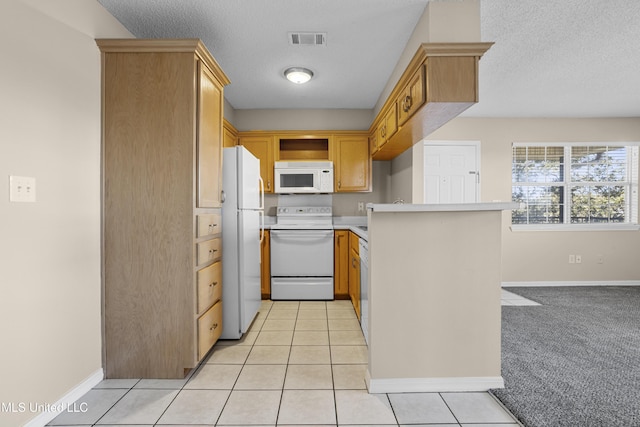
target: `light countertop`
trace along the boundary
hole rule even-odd
[[[367,216],[335,216],[333,219],[333,226],[334,230],[347,230],[352,231],[358,235],[361,238],[368,240],[367,225]],[[265,216],[265,229],[269,230],[272,226],[276,224],[276,216]]]
[[[367,204],[367,209],[373,212],[443,212],[448,211],[452,212],[457,211],[483,211],[506,210],[518,209],[521,204],[512,202],[486,202],[484,203],[471,203],[449,204]]]

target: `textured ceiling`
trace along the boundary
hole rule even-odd
[[[201,38],[232,82],[225,90],[225,97],[235,109],[273,108],[333,108],[372,109],[376,102],[426,5],[428,0],[187,0],[98,0],[128,29],[138,38],[176,37],[196,37]],[[327,32],[327,47],[289,45],[287,32]],[[283,71],[293,65],[311,69],[315,75],[313,80],[305,85],[295,85],[284,79]]]
[[[483,41],[495,41],[494,45],[480,61],[480,103],[472,107],[464,114],[468,116],[573,117],[640,117],[640,0],[481,0],[481,28]]]
[[[105,0],[97,0],[138,38],[171,38],[194,37],[202,39],[233,83],[225,89],[225,97],[235,109],[278,108],[340,108],[373,109],[428,0]],[[640,0],[481,0],[482,40],[496,42],[480,62],[480,102],[462,115],[479,117],[640,117]],[[291,31],[327,32],[327,47],[290,46],[286,34]],[[289,66],[302,66],[313,69],[315,76],[310,84],[299,86],[287,82],[281,74]]]

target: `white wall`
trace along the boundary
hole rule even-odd
[[[94,0],[63,0],[52,2],[45,0],[3,0],[0,4],[0,51],[2,55],[0,74],[0,185],[0,331],[3,340],[0,355],[0,402],[17,405],[21,403],[53,404],[86,379],[101,374],[100,185],[100,56],[93,37],[130,37],[129,33]],[[9,175],[36,177],[36,203],[9,203]],[[0,412],[0,426],[18,426],[36,417],[28,408],[24,413]]]
[[[442,0],[438,1],[430,1],[427,5],[394,69],[374,108],[374,113],[378,114],[408,65],[422,43],[457,42],[479,42],[481,33],[480,28],[480,0]]]
[[[503,215],[503,265],[502,280],[508,282],[562,281],[567,282],[618,281],[640,281],[640,265],[637,261],[640,250],[640,231],[587,231],[515,232],[510,230],[510,212]],[[581,142],[640,141],[640,118],[602,119],[505,119],[457,118],[430,135],[428,140],[481,140],[481,201],[511,201],[511,163],[513,142]],[[568,264],[569,254],[582,254],[582,264]],[[602,254],[605,263],[598,263],[597,259]]]

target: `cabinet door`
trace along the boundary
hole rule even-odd
[[[349,298],[349,257],[350,253],[349,248],[349,231],[341,230],[336,230],[334,240],[335,245],[334,250],[334,293],[336,298]]]
[[[198,62],[198,70],[199,74],[198,83],[197,162],[198,179],[197,186],[197,208],[221,207],[221,192],[222,126],[222,94],[212,73],[202,62]]]
[[[370,154],[373,155],[378,149],[378,136],[377,131],[373,131],[369,137],[369,144]]]
[[[274,189],[274,183],[273,179],[274,173],[274,155],[275,145],[273,136],[240,136],[239,141],[239,145],[242,145],[260,160],[260,170],[261,176],[264,181],[265,189],[265,193],[273,193]]]
[[[388,111],[385,115],[384,124],[385,122],[385,127],[386,133],[385,131],[386,140],[389,140],[396,132],[398,128],[397,111],[397,104],[393,103]]]
[[[336,150],[334,157],[335,188],[337,192],[345,192],[370,191],[370,176],[371,162],[369,152],[369,142],[366,135],[360,136],[338,136],[334,137]]]
[[[423,64],[415,73],[397,100],[398,110],[398,121],[400,125],[404,124],[425,102],[425,68]]]
[[[271,292],[270,285],[270,230],[264,230],[264,237],[261,246],[261,289],[262,299],[270,299]]]
[[[223,146],[224,148],[236,146],[238,141],[237,133],[233,127],[229,124],[225,120],[223,124]]]
[[[349,294],[357,316],[360,320],[360,259],[358,253],[352,249],[350,251],[349,280]]]

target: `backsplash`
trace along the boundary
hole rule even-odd
[[[316,206],[326,206],[330,204],[333,207],[333,216],[366,216],[366,209],[358,212],[358,205],[361,201],[366,207],[366,203],[391,203],[390,196],[390,162],[386,161],[374,161],[372,169],[373,175],[373,192],[353,193],[339,193],[315,195],[311,194],[288,195],[268,194],[265,195],[265,215],[270,216],[275,216],[277,207],[281,202],[283,206],[305,205]]]

